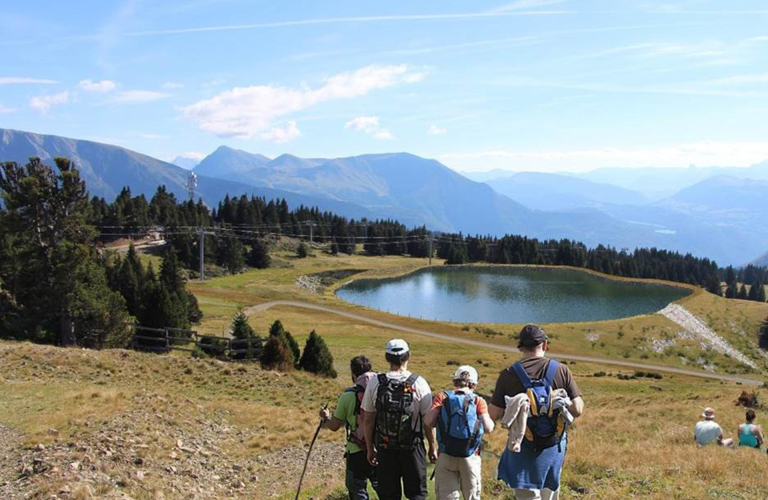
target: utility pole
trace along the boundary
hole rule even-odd
[[[214,235],[214,232],[207,232],[204,227],[200,227],[198,232],[199,238],[199,273],[200,279],[202,282],[205,278],[204,263],[204,243],[206,235]]]
[[[199,231],[199,278],[202,282],[205,279],[204,274],[204,244],[205,232],[202,226]]]
[[[432,265],[433,247],[432,233],[430,230],[428,234],[429,240],[429,263],[430,267]]]

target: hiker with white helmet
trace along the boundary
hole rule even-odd
[[[489,412],[492,419],[497,420],[504,415],[508,402],[519,405],[521,397],[530,406],[521,417],[526,419],[521,426],[521,442],[517,442],[511,438],[503,453],[498,466],[498,478],[509,485],[518,500],[556,500],[559,496],[560,477],[567,446],[567,424],[582,414],[584,406],[582,395],[568,367],[545,356],[549,346],[548,336],[540,326],[527,325],[520,331],[518,347],[522,353],[522,359],[500,373],[492,398]]]
[[[370,380],[363,396],[362,407],[365,413],[365,433],[368,460],[371,465],[377,466],[379,485],[378,493],[381,500],[401,500],[403,492],[409,500],[425,500],[427,496],[426,453],[424,442],[423,420],[432,403],[431,389],[425,379],[407,370],[411,352],[408,345],[403,339],[392,339],[386,346],[385,356],[391,369]],[[437,458],[434,435],[430,432],[426,434],[429,445],[428,455],[433,463]]]
[[[434,396],[431,408],[425,419],[425,424],[431,433],[436,428],[439,453],[435,469],[435,491],[437,500],[455,500],[461,494],[465,500],[479,500],[481,493],[481,466],[480,447],[484,432],[493,432],[494,424],[489,415],[486,401],[473,393],[478,384],[478,373],[472,366],[463,365],[456,370],[453,376],[454,390],[441,392]]]
[[[733,439],[723,437],[722,428],[715,421],[715,410],[711,407],[706,407],[701,415],[702,420],[697,423],[694,430],[694,439],[697,444],[701,446],[705,446],[715,442],[719,445],[724,446],[733,446]]]
[[[347,488],[350,500],[368,500],[368,480],[376,491],[378,491],[378,482],[376,478],[375,469],[367,462],[367,450],[364,433],[364,413],[361,408],[362,398],[369,381],[377,375],[371,371],[371,364],[366,356],[357,356],[351,360],[350,365],[352,380],[355,385],[347,390],[339,397],[336,409],[332,417],[328,408],[320,409],[320,415],[324,427],[334,432],[345,426],[347,437],[345,453],[346,465],[345,484]]]

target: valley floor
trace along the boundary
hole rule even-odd
[[[378,276],[407,272],[427,264],[417,259],[318,256],[298,261],[286,253],[275,259],[276,268],[190,284],[207,316],[199,331],[221,334],[238,307],[250,307],[278,300],[315,304],[332,309],[305,309],[286,304],[251,309],[250,323],[262,336],[273,320],[280,319],[302,345],[312,329],[321,334],[332,350],[340,377],[332,381],[300,372],[284,374],[262,370],[256,365],[194,359],[180,353],[157,355],[122,350],[88,351],[10,342],[0,343],[0,498],[229,499],[293,498],[307,447],[317,424],[317,409],[328,402],[331,406],[348,384],[347,363],[352,356],[365,353],[382,370],[384,343],[394,335],[388,323],[406,328],[396,332],[412,345],[412,370],[426,377],[435,391],[448,387],[455,362],[474,364],[480,371],[480,392],[491,392],[497,373],[517,359],[510,336],[520,327],[513,325],[459,325],[402,318],[345,304],[331,293],[338,283],[327,279],[311,290],[297,285],[298,278],[324,271],[355,269]],[[768,499],[764,472],[768,456],[744,449],[697,448],[691,432],[704,406],[714,406],[727,436],[734,436],[744,410],[733,403],[743,390],[754,390],[743,383],[662,372],[662,379],[618,380],[617,374],[633,374],[636,369],[579,360],[567,361],[585,395],[587,411],[571,432],[561,498],[738,499]],[[609,322],[551,325],[554,354],[587,356],[689,370],[711,369],[707,373],[763,381],[767,364],[755,346],[754,326],[768,314],[768,307],[696,293],[680,304],[759,367],[754,370],[702,344],[703,340],[680,334],[681,328],[660,314]],[[343,499],[342,469],[343,433],[322,432],[310,463],[303,498]],[[508,499],[510,493],[493,481],[496,457],[503,449],[505,437],[501,431],[489,437],[484,468],[485,498]],[[336,310],[380,321],[383,325],[336,314]],[[440,333],[447,338],[427,337],[407,329]],[[478,343],[470,346],[454,342],[456,338]],[[765,413],[758,409],[758,423],[763,423]]]

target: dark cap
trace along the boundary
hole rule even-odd
[[[540,326],[529,324],[524,326],[520,332],[518,347],[534,347],[548,340],[548,338],[545,332]]]

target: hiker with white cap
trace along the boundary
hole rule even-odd
[[[489,415],[486,401],[481,397],[474,394],[478,384],[478,373],[472,366],[463,365],[456,370],[453,376],[454,390],[441,392],[434,396],[431,408],[424,421],[430,433],[436,428],[439,453],[435,469],[435,492],[437,500],[453,500],[462,495],[465,500],[479,500],[481,493],[481,462],[480,451],[483,434],[493,432],[494,424]]]
[[[711,407],[706,407],[701,415],[702,421],[697,422],[694,431],[694,438],[696,443],[701,446],[705,446],[709,444],[717,442],[720,446],[730,446],[734,443],[732,438],[723,439],[722,428],[715,421],[715,410]]]
[[[427,496],[427,484],[426,465],[427,455],[432,462],[437,460],[436,442],[433,433],[425,433],[429,446],[428,456],[424,444],[423,421],[432,404],[431,389],[424,378],[407,370],[411,352],[408,345],[403,339],[392,339],[386,346],[385,357],[391,369],[370,380],[363,395],[362,408],[365,413],[365,433],[368,461],[372,466],[376,466],[379,483],[378,493],[381,500],[401,500],[403,493],[410,500],[425,500]]]

